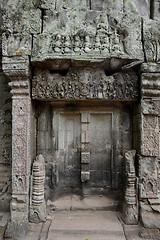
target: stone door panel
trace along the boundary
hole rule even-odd
[[[58,186],[72,187],[77,186],[80,184],[80,114],[72,113],[60,113],[59,116],[59,123],[56,124],[59,125],[58,130],[57,140],[58,142],[58,151],[57,149],[56,154],[58,181]]]
[[[108,113],[92,113],[90,119],[90,133],[91,137],[90,146],[91,159],[90,166],[90,181],[92,186],[98,187],[102,186],[111,187],[111,163],[112,135],[112,115]]]
[[[82,170],[81,161],[81,155],[82,147],[84,144],[82,131],[84,131],[84,125],[82,129],[82,115],[84,118],[84,113],[67,113],[57,112],[56,123],[54,126],[57,131],[57,149],[55,152],[57,167],[57,187],[81,187],[81,168]],[[87,146],[90,153],[90,162],[88,168],[90,172],[90,178],[88,181],[88,185],[92,187],[111,187],[111,164],[112,136],[112,113],[101,113],[87,112],[87,116],[89,116],[90,122],[87,123],[88,127],[89,134],[89,138],[87,141]]]

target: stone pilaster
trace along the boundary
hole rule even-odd
[[[154,208],[152,204],[149,203],[153,201],[157,205],[159,205],[159,189],[158,185],[159,179],[158,178],[159,167],[158,163],[160,147],[159,138],[159,130],[160,100],[160,68],[158,64],[149,63],[149,64],[142,64],[141,87],[141,139],[140,146],[139,169],[139,187],[140,199],[141,213],[142,221],[145,227],[152,228],[156,228],[155,223],[154,225],[155,220],[152,220],[156,217],[160,217],[158,213],[159,211],[155,214]]]
[[[31,161],[31,108],[30,88],[29,69],[29,64],[25,62],[8,62],[4,60],[9,60],[4,58],[3,65],[3,70],[8,77],[9,77],[11,81],[8,85],[11,87],[12,101],[12,198],[10,207],[11,211],[11,220],[10,229],[13,235],[17,228],[14,226],[27,226],[28,219],[29,205],[29,181]]]

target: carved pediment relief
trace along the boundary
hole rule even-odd
[[[141,28],[141,24],[142,23],[138,22],[132,26],[133,30],[131,32],[127,25],[127,21],[131,21],[122,15],[121,19],[117,19],[102,12],[97,16],[93,17],[93,23],[84,22],[83,28],[80,24],[74,28],[74,31],[69,24],[69,20],[66,24],[64,30],[59,29],[51,27],[52,33],[49,29],[50,33],[44,31],[42,34],[38,35],[34,38],[34,44],[32,56],[32,61],[34,62],[43,60],[48,59],[61,59],[88,60],[99,61],[104,59],[113,57],[127,59],[143,59],[142,44],[140,40]]]
[[[143,43],[142,35],[143,29],[141,16],[149,16],[149,6],[147,0],[142,3],[136,0],[130,1],[125,1],[121,0],[117,1],[95,0],[78,0],[74,1],[64,0],[50,0],[46,1],[42,0],[35,0],[31,1],[27,0],[15,1],[8,0],[6,1],[2,0],[3,16],[3,23],[2,30],[7,33],[3,40],[3,50],[4,56],[10,57],[14,56],[27,58],[29,54],[32,63],[43,62],[54,59],[65,59],[85,61],[99,62],[105,59],[117,58],[131,60],[144,60]]]

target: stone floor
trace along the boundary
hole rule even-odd
[[[120,213],[116,210],[119,202],[111,197],[107,197],[103,195],[88,196],[84,198],[76,195],[62,197],[53,202],[48,201],[47,204],[47,222],[38,224],[30,223],[29,226],[29,232],[25,237],[16,239],[14,237],[10,238],[3,238],[4,234],[9,217],[9,213],[0,213],[0,240],[67,240],[140,240],[139,233],[139,226],[129,226],[125,225],[121,220]],[[157,239],[154,236],[149,239]],[[143,240],[147,240],[147,238],[143,238]]]
[[[111,196],[107,196],[103,194],[90,195],[88,194],[84,197],[79,196],[81,195],[72,194],[71,195],[63,196],[52,202],[48,200],[47,202],[47,206],[48,210],[49,213],[53,211],[53,212],[59,210],[73,210],[71,211],[78,210],[108,210],[112,211],[117,210],[119,201]]]
[[[143,239],[138,236],[139,226],[128,226],[124,225],[122,221],[120,220],[119,213],[115,211],[102,211],[84,210],[68,211],[62,210],[64,211],[56,211],[48,214],[46,223],[35,224],[31,223],[29,225],[29,231],[25,238],[18,240],[140,240]],[[4,231],[6,226],[6,224],[9,218],[9,214],[0,213],[0,240],[10,240],[12,239],[7,238],[3,238]],[[154,237],[149,239],[154,240]],[[15,240],[14,238],[11,240]]]
[[[7,221],[8,222],[10,218],[10,214],[5,212],[4,214],[4,212],[0,212],[0,240],[2,240],[4,235],[5,230],[7,225]]]

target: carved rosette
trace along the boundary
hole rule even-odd
[[[5,62],[5,57],[3,60],[3,70],[8,77],[9,77],[11,81],[8,85],[11,87],[12,99],[12,191],[11,214],[11,222],[19,222],[28,221],[28,214],[29,192],[29,177],[31,157],[30,154],[30,125],[31,117],[30,119],[31,110],[30,87],[29,72],[28,63],[22,62]]]

